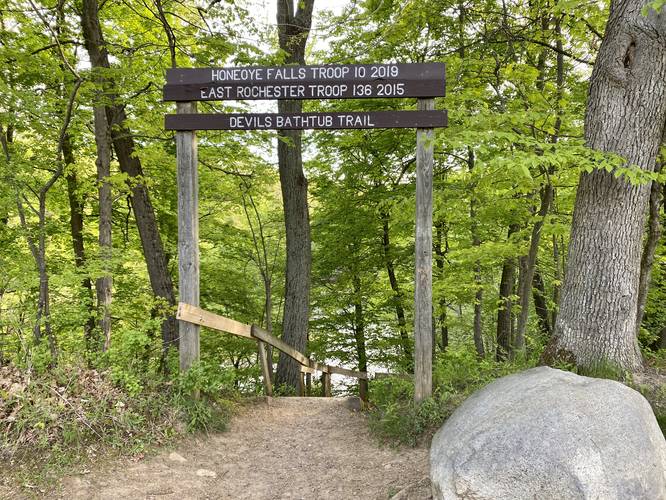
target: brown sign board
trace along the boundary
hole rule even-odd
[[[211,86],[229,84],[285,84],[303,82],[325,83],[336,82],[350,82],[357,83],[378,81],[411,80],[435,80],[443,83],[445,79],[445,63],[434,63],[426,63],[321,65],[265,67],[260,66],[250,67],[210,68],[176,68],[168,69],[166,74],[167,84],[175,84],[179,85],[188,84]]]
[[[307,113],[275,114],[252,113],[246,114],[187,114],[165,115],[165,129],[170,130],[184,131],[201,130],[267,130],[276,129],[285,130],[308,129],[354,129],[409,128],[435,128],[446,127],[448,122],[446,110],[435,110],[431,111],[400,111],[354,112]]]
[[[425,98],[445,96],[445,84],[443,80],[383,80],[361,83],[352,81],[326,82],[308,80],[297,82],[271,82],[208,84],[166,84],[163,89],[163,97],[165,101],[201,101],[224,100],[269,100],[288,99],[292,100],[315,99],[352,99],[375,98],[401,98],[414,97]]]

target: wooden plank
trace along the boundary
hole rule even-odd
[[[343,368],[333,366],[329,366],[329,373],[334,374],[339,374],[350,377],[361,379],[368,379],[368,376],[366,372],[360,372]]]
[[[265,330],[259,327],[255,327],[252,331],[253,337],[275,347],[294,359],[302,365],[308,367],[310,364],[310,360],[304,355],[292,347],[282,340],[274,336]]]
[[[299,113],[283,113],[213,114],[187,114],[165,115],[165,129],[170,130],[273,130],[330,129],[371,129],[394,128],[413,128],[422,127],[437,128],[446,127],[448,122],[447,110],[431,110],[423,111],[379,111],[355,112]]]
[[[246,83],[168,84],[163,87],[163,101],[212,101],[235,100],[273,100],[288,99],[292,100],[319,99],[350,99],[434,97],[445,95],[445,80],[397,80],[393,81],[379,80],[363,83],[355,83],[347,81],[326,83],[311,80],[295,82],[252,82]]]
[[[260,341],[257,341],[258,349],[258,355],[261,367],[264,387],[264,391],[266,396],[273,396],[272,383],[270,375],[271,372],[267,355],[264,342]]]
[[[313,374],[316,370],[315,369],[311,367],[307,367],[302,365],[300,365],[300,372],[303,373]]]
[[[415,247],[415,346],[414,374],[415,388],[414,399],[417,404],[432,395],[432,344],[433,340],[432,317],[432,223],[433,201],[432,197],[434,134],[433,128],[417,129],[416,176],[416,214]],[[417,108],[424,111],[434,109],[434,99],[418,99]]]
[[[212,68],[169,68],[166,72],[166,79],[168,84],[207,84],[212,83],[223,84],[264,82],[269,83],[284,83],[304,81],[315,81],[319,83],[329,83],[346,81],[356,83],[376,81],[380,79],[385,81],[406,80],[435,80],[445,82],[446,76],[446,67],[444,63],[438,62],[428,63],[399,63],[324,65],[313,65],[268,67],[264,66],[242,67]]]
[[[192,131],[178,131],[176,136],[177,173],[178,193],[178,260],[179,282],[179,300],[194,306],[199,306],[199,229],[198,206],[198,163],[196,133]],[[179,321],[179,362],[181,371],[187,371],[192,364],[199,360],[200,354],[199,327],[196,323],[185,321]],[[196,112],[196,103],[184,102],[177,105],[177,113],[187,113],[189,117]]]
[[[324,373],[328,373],[329,369],[328,365],[318,363],[312,360],[310,360],[310,367],[311,367],[317,371]]]
[[[225,332],[238,336],[250,339],[256,340],[251,333],[251,326],[236,321],[204,310],[190,304],[180,303],[178,309],[177,317],[179,320]]]

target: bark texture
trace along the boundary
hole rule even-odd
[[[655,251],[661,235],[662,230],[660,218],[660,210],[662,198],[662,187],[660,183],[653,181],[651,186],[649,202],[648,219],[648,226],[647,237],[643,249],[641,260],[639,285],[638,300],[636,323],[636,332],[638,333],[644,316],[651,274],[654,262]]]
[[[449,249],[448,242],[448,228],[445,222],[440,220],[435,226],[436,230],[434,246],[437,275],[438,279],[444,279],[444,262]],[[440,335],[439,346],[441,351],[445,352],[449,343],[449,334],[447,320],[447,312],[448,304],[444,295],[440,295],[439,302],[439,314],[438,319],[440,330]],[[437,344],[434,338],[434,344]],[[444,246],[442,245],[444,239]]]
[[[98,278],[95,285],[100,328],[102,335],[104,352],[109,349],[111,341],[111,317],[112,283],[111,263],[112,255],[112,198],[111,185],[109,181],[110,173],[111,147],[109,131],[104,105],[97,105],[94,109],[94,120],[97,157],[96,163],[98,187],[99,207],[98,238],[100,250],[100,256],[105,275]]]
[[[310,279],[311,259],[311,245],[308,202],[308,184],[303,170],[301,144],[301,130],[280,130],[278,134],[278,160],[285,221],[286,239],[286,269],[285,300],[283,322],[283,340],[301,352],[305,352],[308,336]],[[277,16],[279,43],[280,48],[286,55],[285,64],[304,64],[305,47],[311,24],[314,0],[300,0],[296,10],[293,0],[277,0]],[[286,385],[294,388],[298,387],[300,373],[298,363],[281,352],[279,357],[276,378],[276,385]],[[300,101],[280,100],[278,104],[278,112],[283,113],[300,113],[303,107]]]
[[[563,358],[582,367],[594,367],[600,364],[609,364],[625,370],[638,370],[643,366],[636,339],[636,324],[641,254],[646,209],[650,189],[649,185],[634,186],[600,168],[581,175],[575,204],[566,270],[555,334],[544,355],[546,363]],[[585,140],[590,148],[618,154],[626,159],[628,165],[653,171],[666,119],[666,12],[641,15],[644,0],[619,0],[612,2],[609,19],[591,78],[585,125]]]
[[[496,354],[496,361],[502,361],[508,359],[511,351],[512,339],[512,298],[515,281],[515,258],[506,258],[502,268],[502,273],[499,286],[499,304],[497,321],[496,338],[497,345]]]

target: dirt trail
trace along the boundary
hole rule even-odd
[[[353,401],[334,398],[282,398],[252,404],[233,419],[228,432],[204,436],[184,443],[175,449],[137,463],[128,462],[117,464],[111,469],[65,478],[58,498],[71,500],[86,499],[251,499],[255,500],[282,499],[430,499],[429,491],[427,449],[395,449],[379,446],[368,432],[364,416],[351,408]]]

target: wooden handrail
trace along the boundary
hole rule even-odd
[[[326,374],[338,374],[363,380],[368,380],[368,373],[319,363],[309,358],[283,341],[262,328],[255,325],[247,325],[189,304],[179,302],[176,319],[184,321],[260,342],[264,342],[278,349],[299,363],[302,367],[301,372],[312,373],[316,370]]]

